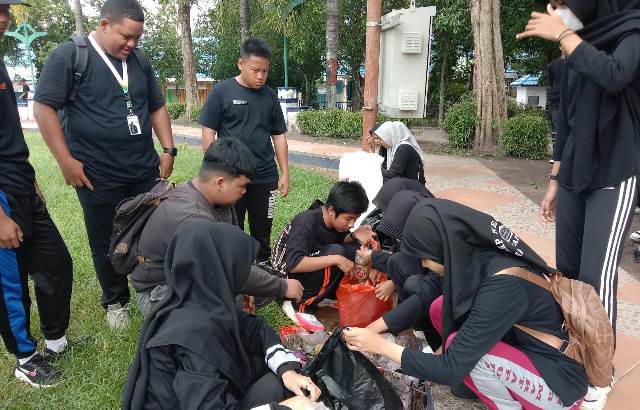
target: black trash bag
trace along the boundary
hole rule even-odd
[[[339,329],[331,336],[315,359],[306,366],[305,371],[322,392],[321,398],[326,406],[334,410],[348,409],[353,410],[397,410],[403,408],[402,401],[391,385],[377,368],[362,353],[351,351],[341,337],[343,331]]]

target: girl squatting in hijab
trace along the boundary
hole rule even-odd
[[[320,396],[320,390],[309,378],[299,374],[300,364],[296,357],[284,348],[274,330],[261,319],[238,310],[234,299],[245,287],[251,266],[258,252],[258,242],[230,224],[216,223],[205,217],[194,218],[181,224],[168,248],[165,265],[170,293],[153,310],[141,330],[136,356],[127,376],[122,399],[122,409],[252,409],[303,410]],[[292,394],[296,396],[282,402]]]
[[[618,268],[626,235],[630,227],[637,194],[637,178],[640,155],[640,0],[565,0],[552,2],[547,8],[547,13],[534,13],[525,30],[518,38],[535,37],[558,42],[566,56],[566,66],[562,80],[560,123],[554,151],[554,162],[547,193],[541,204],[541,217],[545,222],[556,222],[556,255],[557,267],[565,276],[583,281],[592,285],[598,293],[615,330],[616,320]],[[585,401],[604,403],[609,389],[591,389]]]
[[[422,160],[422,151],[413,135],[404,123],[397,121],[388,121],[378,125],[370,131],[370,136],[367,143],[376,146],[381,146],[380,155],[386,158],[382,165],[382,173],[385,182],[396,177],[401,177],[416,180],[425,185],[424,167]]]
[[[440,356],[396,345],[369,329],[349,328],[342,333],[351,350],[378,353],[401,364],[404,374],[452,387],[464,382],[490,409],[578,409],[587,389],[587,377],[583,366],[555,349],[513,326],[519,324],[568,340],[563,328],[564,316],[550,292],[524,279],[498,273],[510,268],[521,267],[535,277],[554,272],[537,254],[506,227],[488,215],[451,201],[440,199],[425,199],[415,206],[408,218],[401,243],[400,253],[421,259],[423,266],[442,277],[442,295],[430,307],[431,322],[444,338],[446,351]]]

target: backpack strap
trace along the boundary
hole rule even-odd
[[[87,68],[89,57],[89,52],[87,48],[87,43],[84,37],[76,36],[71,36],[69,40],[73,41],[76,47],[75,58],[73,68],[73,80],[70,93],[69,94],[68,101],[74,102],[77,97],[79,86]]]
[[[565,354],[570,346],[569,342],[559,337],[518,324],[514,324],[513,326],[518,329],[564,354]],[[507,275],[520,278],[536,285],[550,292],[551,292],[551,281],[545,276],[544,278],[520,267],[513,267],[502,270],[494,275]]]
[[[144,73],[147,78],[147,80],[149,79],[149,75],[152,75],[153,70],[152,65],[150,61],[142,49],[136,48],[133,51],[133,53],[138,60],[142,68]]]
[[[523,268],[519,267],[511,267],[498,272],[494,275],[505,275],[514,276],[522,279],[532,283],[550,292],[551,292],[551,283],[550,279],[545,276],[544,278],[529,271]]]

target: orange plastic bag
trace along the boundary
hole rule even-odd
[[[339,325],[342,327],[350,326],[357,327],[365,327],[393,308],[393,302],[391,299],[387,302],[377,299],[375,295],[376,285],[369,281],[363,283],[359,283],[345,276],[342,280],[336,292],[337,298],[337,306],[339,313]]]

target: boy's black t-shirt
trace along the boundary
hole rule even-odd
[[[322,248],[332,244],[342,244],[349,232],[339,232],[333,229],[328,228],[324,222],[322,208],[323,203],[317,199],[307,211],[301,213],[295,217],[283,231],[276,243],[272,257],[272,265],[274,269],[282,275],[286,275],[299,264],[303,257],[315,257]]]
[[[219,138],[234,137],[243,142],[253,154],[257,162],[256,173],[251,183],[266,183],[278,181],[278,172],[274,158],[274,151],[270,136],[284,134],[287,130],[283,114],[276,93],[268,87],[264,86],[257,90],[240,85],[235,78],[230,78],[214,86],[208,97],[201,114],[200,123],[204,126],[217,131]]]
[[[72,156],[84,164],[86,174],[93,184],[118,185],[138,181],[157,171],[160,161],[153,144],[150,114],[164,106],[164,99],[151,67],[143,64],[133,52],[127,59],[129,82],[129,92],[133,105],[133,111],[138,116],[142,135],[131,135],[127,123],[128,114],[124,94],[114,75],[87,39],[89,59],[84,76],[79,85],[77,99],[73,102],[67,101],[72,84],[76,45],[70,41],[63,43],[52,52],[44,66],[37,87],[34,100],[58,110],[65,108],[65,138]],[[107,57],[122,76],[122,62],[108,55]]]
[[[25,141],[17,108],[17,102],[12,83],[6,69],[4,62],[0,59],[0,191],[9,192],[15,195],[28,195],[35,192],[35,173],[28,161],[29,151]]]

